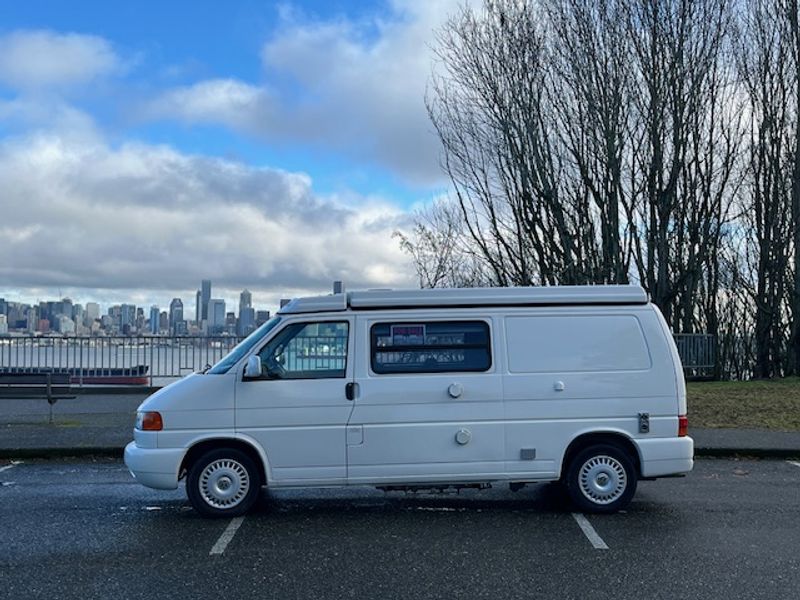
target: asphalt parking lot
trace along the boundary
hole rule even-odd
[[[165,493],[147,489],[133,482],[121,462],[113,459],[0,462],[0,517],[3,533],[0,549],[0,598],[153,598],[176,597],[366,598],[800,598],[800,463],[774,460],[700,459],[689,478],[643,482],[628,511],[611,516],[573,515],[556,485],[537,485],[515,492],[503,489],[455,494],[388,494],[368,489],[265,492],[256,512],[243,519],[214,521],[200,518],[187,506],[182,489]]]

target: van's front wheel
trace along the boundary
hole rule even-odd
[[[578,509],[584,512],[605,513],[613,513],[626,507],[634,496],[637,485],[637,475],[633,461],[624,451],[614,445],[598,444],[586,448],[575,456],[568,467],[565,481],[571,500]]]
[[[186,484],[187,496],[194,509],[204,516],[221,518],[241,516],[250,510],[257,500],[261,485],[259,472],[253,460],[241,451],[233,449],[219,449],[209,451],[198,458],[189,469]]]

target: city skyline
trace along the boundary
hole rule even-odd
[[[143,307],[149,311],[150,307],[155,304],[162,310],[168,307],[173,298],[180,298],[183,302],[185,315],[192,320],[196,319],[195,289],[164,293],[144,290],[115,290],[109,301],[98,300],[92,290],[73,288],[57,289],[34,295],[8,288],[0,288],[0,297],[8,300],[32,305],[41,302],[69,299],[84,306],[88,303],[96,303],[101,307],[101,311],[106,311],[113,305],[132,304]],[[245,286],[238,289],[226,288],[215,288],[215,297],[224,300],[227,307],[237,307],[237,315],[241,291],[246,290],[251,292],[253,303],[272,311],[278,310],[282,299],[310,295],[324,294],[330,292],[330,284],[323,289],[297,293],[283,293],[270,291],[258,292]]]
[[[195,294],[198,303],[194,313],[185,310],[187,303],[179,296],[173,297],[166,306],[151,303],[150,307],[129,302],[113,303],[105,306],[93,301],[84,302],[65,296],[55,299],[40,299],[34,302],[25,302],[11,296],[0,296],[0,335],[19,333],[38,334],[58,333],[68,335],[120,334],[124,335],[161,334],[177,335],[198,334],[218,335],[223,334],[246,336],[267,319],[273,311],[252,306],[252,292],[246,288],[239,292],[239,303],[227,303],[225,299],[213,297],[211,280],[204,279]]]

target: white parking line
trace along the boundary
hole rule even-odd
[[[231,520],[231,521],[212,548],[209,554],[212,555],[218,555],[223,553],[241,525],[245,517],[238,517]]]
[[[605,550],[610,549],[592,526],[584,515],[580,513],[572,513],[573,517],[587,538],[595,549]]]
[[[17,462],[19,461],[12,461],[12,463],[8,465],[1,467],[0,468],[0,472],[3,472],[9,470],[14,467],[21,463]]]
[[[800,467],[800,462],[792,461],[785,461],[797,467]]]

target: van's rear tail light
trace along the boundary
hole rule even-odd
[[[163,421],[159,412],[153,411],[141,412],[137,413],[137,417],[136,428],[145,431],[161,431],[163,428]]]
[[[688,435],[688,416],[684,415],[679,417],[678,436],[680,437],[684,437]]]

